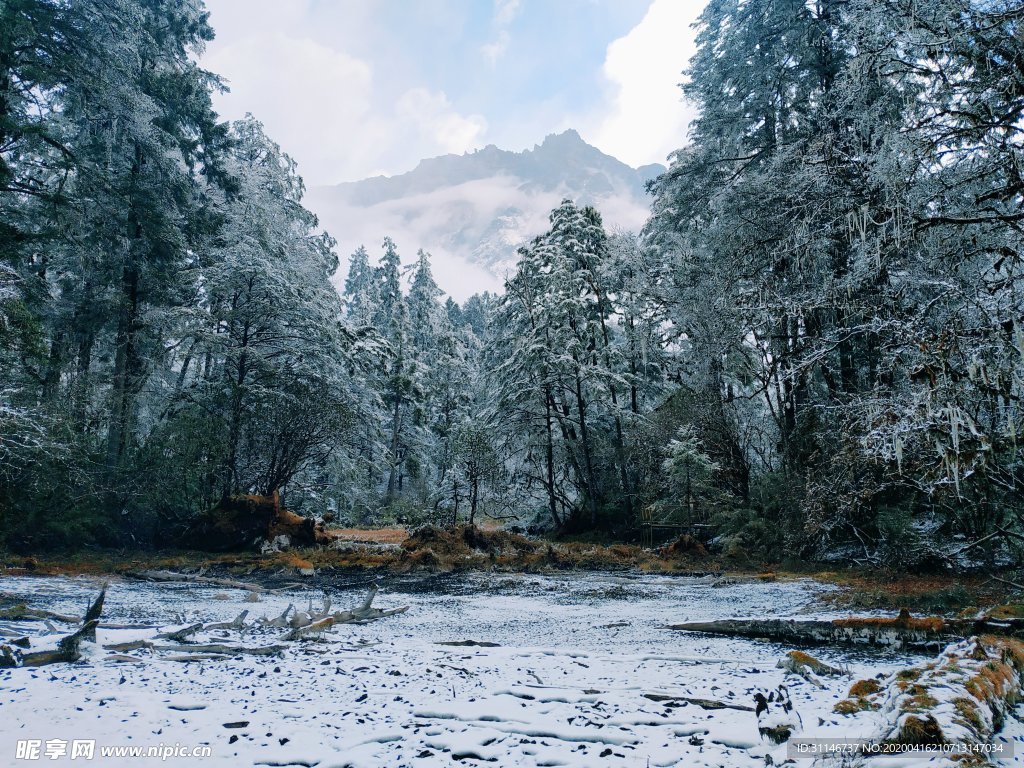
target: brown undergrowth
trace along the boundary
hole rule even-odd
[[[810,571],[815,578],[833,583],[841,588],[825,597],[838,608],[854,610],[866,610],[906,608],[915,613],[932,613],[949,614],[1007,603],[1011,594],[1007,586],[980,575],[936,574],[918,574],[897,572],[886,569],[853,569],[841,571]]]
[[[984,635],[949,646],[936,660],[923,665],[902,670],[888,676],[858,681],[851,686],[848,696],[837,704],[834,711],[839,714],[855,716],[865,710],[885,710],[887,726],[879,736],[881,742],[922,746],[958,743],[989,743],[1002,728],[1008,712],[1022,700],[1024,668],[1024,642],[1013,638]],[[986,764],[982,755],[962,755],[958,761],[965,765]]]
[[[776,573],[709,556],[699,542],[678,541],[653,551],[634,544],[575,541],[554,541],[505,531],[461,525],[449,528],[425,526],[411,532],[398,528],[374,530],[331,529],[333,542],[326,546],[297,548],[261,554],[254,552],[211,553],[188,550],[159,551],[95,550],[71,554],[42,554],[31,557],[0,554],[0,572],[27,574],[100,574],[159,569],[174,570],[223,569],[235,574],[250,574],[261,571],[320,569],[351,569],[444,572],[474,569],[521,571],[580,570],[634,570],[663,573],[739,573],[769,580],[778,578]]]
[[[41,554],[30,557],[0,553],[0,572],[28,574],[106,574],[151,569],[183,570],[222,569],[237,575],[268,572],[334,569],[405,572],[445,572],[474,569],[521,571],[578,570],[629,570],[658,573],[735,575],[747,579],[771,580],[809,577],[832,583],[840,588],[823,596],[838,607],[853,611],[867,609],[899,610],[905,607],[916,613],[972,615],[982,608],[996,619],[1024,615],[1024,604],[1011,601],[1013,591],[1005,585],[977,576],[917,575],[881,570],[818,570],[806,563],[796,571],[767,563],[740,562],[708,553],[700,543],[685,536],[652,551],[633,544],[590,541],[559,541],[526,536],[499,529],[476,528],[462,525],[451,528],[425,527],[410,532],[403,528],[365,529],[330,529],[332,544],[265,554],[253,552],[211,553],[182,550],[151,551],[93,550],[70,554]]]

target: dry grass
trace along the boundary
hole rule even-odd
[[[875,694],[881,691],[882,687],[879,681],[874,678],[870,678],[857,681],[851,687],[848,696],[858,698]]]
[[[833,710],[836,714],[851,715],[859,712],[877,709],[881,706],[870,698],[882,691],[882,686],[879,680],[872,678],[860,680],[854,683],[849,690],[847,698],[838,702]]]
[[[740,566],[726,558],[709,555],[696,543],[683,537],[653,552],[632,544],[591,541],[555,541],[512,534],[499,528],[471,528],[461,526],[451,529],[428,528],[410,532],[400,527],[373,529],[340,528],[328,530],[331,546],[292,549],[301,566],[277,555],[240,552],[221,554],[179,550],[171,551],[104,550],[67,554],[48,554],[29,557],[0,554],[0,573],[77,574],[99,575],[149,569],[190,570],[221,567],[239,575],[264,569],[297,568],[326,568],[407,571],[445,571],[477,569],[520,571],[576,570],[632,570],[655,573],[712,573],[743,576],[764,581],[811,576],[843,586],[828,598],[834,603],[851,608],[909,608],[914,611],[947,612],[970,606],[1003,604],[994,615],[1002,617],[1024,612],[1024,605],[1007,603],[1007,595],[996,582],[984,582],[979,578],[955,578],[951,576],[918,576],[870,571],[814,572],[811,568],[796,575],[762,562]],[[938,630],[940,619],[909,619],[911,628]]]
[[[866,710],[877,709],[877,705],[872,704],[868,699],[862,699],[848,698],[840,701],[834,706],[833,711],[835,714],[846,715],[853,715]]]
[[[892,741],[895,743],[922,746],[935,746],[947,743],[941,727],[934,715],[928,714],[922,717],[915,715],[908,716],[905,720],[897,735]]]
[[[351,542],[401,544],[409,537],[409,531],[403,527],[370,529],[352,528],[329,529],[328,532],[335,541]]]
[[[994,619],[1009,619],[1024,618],[1024,603],[1010,603],[997,606],[987,612],[988,616]]]
[[[938,705],[938,701],[929,691],[926,686],[918,684],[913,684],[908,687],[906,692],[909,698],[903,703],[903,711],[908,712],[919,712],[929,710]]]
[[[940,574],[925,575],[901,573],[883,569],[859,569],[844,571],[823,571],[809,573],[816,578],[838,584],[842,589],[828,597],[837,607],[852,609],[881,609],[904,608],[920,613],[953,613],[970,609],[973,613],[978,607],[1008,602],[1008,588],[986,577],[970,575]]]

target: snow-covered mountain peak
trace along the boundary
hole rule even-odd
[[[407,262],[420,247],[432,253],[440,285],[458,300],[482,289],[500,290],[502,279],[516,259],[517,246],[547,229],[549,210],[566,197],[599,207],[609,228],[637,229],[649,215],[644,183],[665,170],[660,164],[634,169],[585,142],[576,130],[547,135],[539,145],[516,153],[491,145],[460,155],[449,154],[423,160],[411,171],[390,177],[382,176],[311,190],[307,202],[335,238],[343,258],[363,244],[374,254],[385,236],[393,237]]]

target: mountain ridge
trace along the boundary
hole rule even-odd
[[[379,176],[310,190],[308,202],[338,241],[341,254],[347,254],[363,243],[369,247],[390,235],[408,258],[420,248],[432,253],[440,279],[446,271],[459,283],[441,286],[457,297],[466,295],[475,279],[481,289],[496,289],[515,263],[517,246],[546,230],[548,212],[566,196],[580,204],[598,207],[610,228],[638,229],[649,214],[645,183],[666,170],[659,163],[633,168],[584,141],[578,132],[572,129],[547,135],[540,143],[519,152],[502,149],[493,144],[461,155],[447,154],[421,160],[412,170],[391,176]]]

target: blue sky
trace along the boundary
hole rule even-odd
[[[633,165],[663,161],[668,152],[685,143],[685,126],[693,116],[676,86],[693,48],[691,24],[705,0],[206,0],[217,36],[203,57],[203,65],[227,78],[232,92],[216,99],[219,112],[232,119],[251,111],[266,124],[269,134],[300,162],[300,171],[312,186],[410,170],[422,158],[450,152],[461,153],[492,143],[514,151],[535,145],[547,134],[574,127],[591,143]]]

